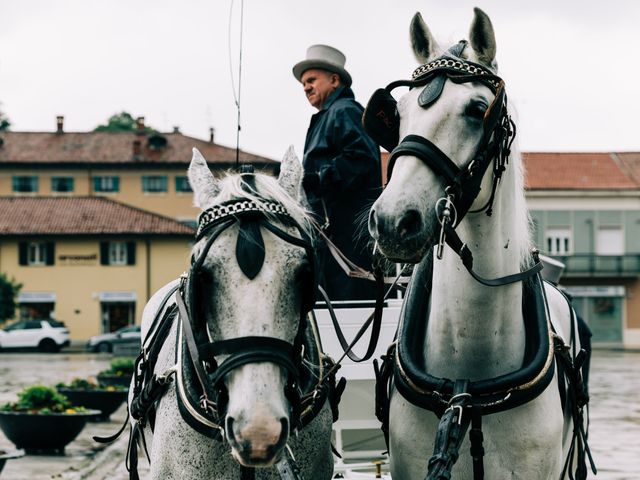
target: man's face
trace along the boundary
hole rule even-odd
[[[319,69],[309,69],[304,72],[301,77],[301,81],[305,93],[308,100],[311,105],[319,110],[322,108],[326,100],[331,93],[337,89],[340,84],[340,78],[338,74]]]

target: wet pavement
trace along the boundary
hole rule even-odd
[[[596,351],[593,355],[590,381],[591,405],[590,446],[599,471],[599,475],[588,478],[597,480],[640,480],[640,465],[637,460],[640,455],[640,352],[608,351]],[[126,412],[124,405],[112,415],[110,421],[97,423],[90,422],[76,439],[68,445],[63,456],[30,455],[7,462],[0,476],[2,480],[88,479],[97,480],[124,480],[128,478],[124,463],[127,435],[123,435],[117,442],[106,447],[91,440],[93,435],[106,436],[117,431],[126,417]],[[35,383],[54,385],[59,382],[70,382],[73,378],[94,375],[109,366],[112,356],[101,354],[28,354],[0,353],[0,404],[17,399],[15,394],[25,386]],[[141,480],[149,479],[148,467],[145,459],[140,459]],[[0,433],[0,449],[12,449],[13,445]]]

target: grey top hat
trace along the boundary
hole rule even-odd
[[[344,68],[346,58],[344,54],[338,50],[330,46],[320,44],[310,46],[307,50],[307,54],[306,59],[294,65],[293,70],[294,77],[300,82],[303,73],[307,70],[316,68],[325,70],[339,74],[344,85],[350,86],[352,82],[351,76]]]

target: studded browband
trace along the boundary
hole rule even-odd
[[[198,226],[195,240],[199,240],[210,227],[229,217],[258,212],[268,214],[292,218],[283,205],[277,202],[265,201],[257,202],[250,200],[244,200],[240,201],[234,200],[233,201],[214,206],[203,211],[198,218]]]

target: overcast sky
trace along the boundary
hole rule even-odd
[[[305,132],[313,110],[291,72],[292,65],[304,59],[308,45],[325,42],[342,50],[347,56],[346,67],[353,77],[356,97],[364,105],[373,91],[395,79],[408,78],[417,64],[409,45],[408,27],[413,14],[418,10],[442,45],[466,37],[476,5],[491,17],[497,37],[499,72],[505,80],[510,103],[518,108],[518,137],[523,151],[640,151],[640,60],[640,0],[525,0],[326,0],[308,3],[295,0],[244,0],[240,145],[243,150],[279,159],[291,143],[302,156]],[[11,119],[13,131],[54,131],[56,115],[64,115],[66,131],[90,131],[120,110],[146,118],[146,123],[164,132],[178,126],[183,133],[206,140],[210,126],[215,128],[216,142],[233,148],[236,143],[236,111],[231,70],[237,86],[240,13],[241,0],[220,0],[0,0],[0,109]]]

